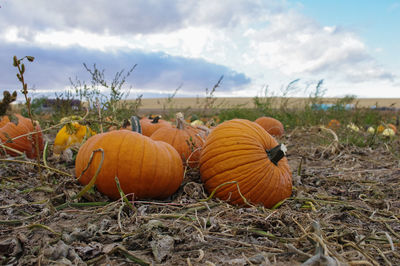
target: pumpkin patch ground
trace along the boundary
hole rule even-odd
[[[292,173],[293,183],[292,195],[273,210],[258,206],[248,207],[234,206],[214,198],[210,199],[204,188],[197,168],[187,168],[182,184],[176,193],[166,200],[145,200],[131,201],[131,206],[122,200],[112,201],[95,190],[90,190],[78,200],[72,200],[83,189],[74,176],[74,164],[48,159],[48,167],[71,174],[71,176],[47,169],[41,169],[47,182],[42,186],[37,169],[31,164],[16,162],[11,158],[2,159],[0,170],[0,263],[11,265],[153,265],[270,265],[299,265],[305,262],[326,261],[332,263],[324,265],[400,265],[400,173],[398,153],[400,145],[397,137],[388,144],[381,143],[373,148],[335,143],[329,131],[312,127],[286,130],[285,135],[278,140],[287,146],[287,159]]]

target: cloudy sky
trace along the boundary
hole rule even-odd
[[[101,0],[88,1],[36,0],[0,0],[0,91],[21,89],[16,77],[16,70],[12,65],[12,57],[35,56],[35,61],[27,64],[25,77],[33,96],[54,96],[54,92],[62,93],[71,88],[69,78],[90,84],[90,76],[83,66],[83,62],[104,71],[107,80],[111,81],[117,72],[123,70],[127,71],[136,64],[136,68],[128,78],[125,88],[130,90],[131,98],[141,94],[145,97],[164,97],[172,94],[179,86],[178,97],[205,95],[206,88],[212,88],[221,76],[225,76],[215,96],[259,96],[267,87],[269,95],[279,95],[285,92],[285,88],[292,80],[301,79],[289,91],[289,96],[308,96],[315,88],[318,81],[324,79],[325,96],[342,96],[351,94],[360,97],[400,97],[400,0],[323,0],[231,0],[227,1],[205,0],[121,0],[117,1]]]

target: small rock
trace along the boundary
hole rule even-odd
[[[15,256],[19,254],[23,251],[21,243],[18,238],[10,238],[0,242],[0,255],[11,256]]]
[[[152,240],[150,243],[151,249],[152,247],[152,252],[157,262],[160,263],[171,253],[174,247],[174,240],[171,236],[167,235],[159,235],[157,238],[159,239]]]

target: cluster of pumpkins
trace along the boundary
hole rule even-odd
[[[285,146],[278,143],[275,137],[280,137],[284,132],[283,125],[276,119],[265,117],[259,118],[254,122],[242,119],[235,119],[224,122],[207,131],[202,128],[186,122],[181,114],[177,114],[175,126],[159,117],[143,118],[132,117],[130,123],[131,129],[112,130],[98,135],[87,126],[81,125],[77,122],[68,123],[56,135],[53,152],[58,153],[72,144],[87,139],[80,147],[75,162],[76,177],[81,184],[87,185],[99,170],[95,183],[98,191],[113,199],[121,197],[114,177],[118,177],[121,189],[126,194],[136,199],[164,199],[174,194],[179,188],[183,180],[185,167],[199,167],[201,178],[207,191],[217,197],[233,204],[243,205],[247,203],[260,204],[268,208],[291,195],[292,191],[292,179],[290,169],[285,154]],[[29,146],[25,153],[30,157],[35,157],[35,150]],[[20,117],[19,127],[26,118]],[[28,130],[33,131],[32,123]],[[96,151],[102,150],[103,155]]]
[[[382,136],[391,137],[395,136],[397,133],[397,127],[394,125],[390,123],[385,123],[380,125],[375,128],[373,126],[369,126],[365,127],[366,131],[371,134],[381,134]],[[339,121],[335,119],[331,119],[333,120],[330,120],[327,126],[328,128],[336,130],[336,129],[340,128],[341,125]],[[350,129],[350,130],[358,132],[360,131],[360,128],[356,125],[353,123],[351,123],[346,126]]]

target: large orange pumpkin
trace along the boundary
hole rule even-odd
[[[188,124],[187,125],[179,112],[176,119],[176,127],[163,127],[154,132],[151,136],[151,139],[161,141],[168,143],[174,147],[178,152],[181,156],[184,163],[187,163],[190,167],[194,167],[198,166],[198,162],[200,155],[200,148],[204,145],[204,140],[205,132]]]
[[[33,126],[31,120],[22,116],[18,114],[13,115],[17,118],[18,122],[17,123],[11,122],[8,116],[2,116],[0,123],[0,140],[1,144],[11,148],[25,153],[28,158],[35,158],[37,153],[36,152],[36,134],[20,137],[19,136],[27,134],[31,132],[35,131]],[[44,144],[40,126],[37,124],[36,131],[39,131],[38,136],[38,141],[40,151],[43,151]],[[4,149],[9,155],[14,156],[18,154],[8,149]]]
[[[159,128],[164,127],[172,128],[172,125],[168,122],[164,120],[161,119],[160,116],[155,116],[154,118],[152,117],[145,117],[140,120],[140,122],[142,129],[142,134],[150,137],[153,133],[159,129]]]
[[[127,130],[117,130],[96,135],[89,138],[80,148],[76,160],[76,176],[79,177],[88,164],[91,155],[93,151],[100,148],[104,150],[104,161],[95,183],[98,190],[112,199],[119,199],[120,195],[115,182],[115,177],[118,177],[121,187],[125,194],[133,194],[135,199],[161,199],[166,198],[174,193],[179,187],[183,179],[183,166],[180,156],[172,146],[166,143],[159,141],[154,141],[149,138],[138,133]],[[96,152],[90,165],[87,171],[80,177],[79,182],[83,184],[88,184],[93,177],[101,161],[101,154]]]
[[[282,123],[278,120],[274,118],[270,117],[261,117],[257,119],[256,118],[255,122],[265,129],[268,133],[272,135],[277,137],[281,137],[284,133],[284,128]]]
[[[241,193],[251,204],[261,204],[268,208],[272,207],[280,201],[290,196],[292,192],[292,181],[291,172],[285,155],[284,146],[279,145],[275,139],[256,123],[247,120],[239,119],[226,121],[216,127],[207,138],[202,150],[200,160],[200,168],[201,178],[207,191],[211,193],[216,189],[215,196],[223,200],[228,200],[233,204],[243,205],[244,201],[239,192],[237,186],[238,185]]]

